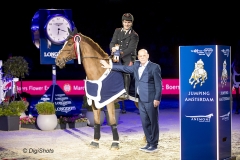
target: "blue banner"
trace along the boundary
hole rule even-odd
[[[223,157],[225,158],[231,156],[231,152],[227,151],[230,149],[229,144],[231,129],[224,125],[229,125],[229,121],[224,121],[230,111],[230,104],[229,99],[231,93],[229,89],[230,81],[226,77],[226,72],[229,73],[230,58],[230,52],[228,52],[228,58],[226,52],[229,47],[223,46],[208,45],[204,46],[179,46],[179,55],[180,61],[179,65],[180,85],[180,102],[181,148],[181,159],[218,159]],[[229,65],[225,68],[225,62]],[[225,152],[220,155],[221,151]]]
[[[59,116],[66,116],[79,115],[80,113],[80,106],[78,107],[76,107],[74,103],[64,92],[58,85],[51,85],[44,95],[41,98],[38,102],[38,103],[43,102],[53,102],[55,106],[56,110],[56,115]]]
[[[230,47],[228,46],[219,46],[218,49],[218,101],[218,105],[217,110],[218,108],[219,129],[219,149],[220,159],[223,159],[231,156],[231,115],[232,117],[230,102],[231,104],[230,96],[231,98],[231,83],[230,85],[231,79],[231,56]]]

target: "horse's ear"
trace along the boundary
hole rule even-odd
[[[72,35],[72,32],[70,28],[68,28],[69,35]]]
[[[75,27],[74,26],[73,35],[76,35],[78,32],[77,28]]]

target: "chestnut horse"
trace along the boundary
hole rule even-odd
[[[55,61],[56,65],[60,68],[64,67],[67,61],[74,59],[78,59],[79,64],[83,63],[83,66],[86,73],[86,78],[91,81],[98,80],[102,77],[102,75],[106,74],[107,69],[102,68],[99,61],[103,59],[110,63],[111,60],[108,54],[103,51],[101,47],[90,38],[78,32],[76,28],[74,28],[73,33],[69,28],[69,36],[67,40],[60,51]],[[115,150],[119,149],[119,137],[116,123],[115,114],[115,108],[114,103],[118,97],[111,102],[107,104],[106,105],[109,115],[110,124],[112,131],[113,137],[113,141],[111,145],[111,150]],[[92,107],[94,115],[94,140],[90,144],[91,147],[97,148],[99,147],[100,131],[100,114],[101,108],[97,107],[96,101],[90,100],[90,103],[88,97],[88,102]],[[85,83],[85,92],[86,90],[86,81]],[[124,84],[123,86],[124,91],[125,93]],[[121,83],[124,83],[122,79]],[[111,84],[113,83],[115,82],[111,82]],[[114,88],[114,86],[110,88]]]

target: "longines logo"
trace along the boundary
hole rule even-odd
[[[185,116],[191,119],[191,121],[205,122],[210,122],[210,120],[213,115],[213,113],[206,115],[189,116]]]
[[[228,49],[222,49],[221,52],[228,57],[230,52],[230,50]]]
[[[58,56],[59,52],[44,52],[44,57],[48,57],[55,58]]]
[[[56,97],[62,97],[66,96],[66,94],[55,94]]]
[[[196,49],[190,51],[193,52],[199,55],[207,55],[209,57],[213,51],[213,49],[211,48],[206,48],[202,50]]]
[[[60,26],[64,23],[52,23],[57,26]]]
[[[230,116],[230,112],[228,112],[228,113],[221,116],[219,117],[221,117],[223,121],[228,121]]]

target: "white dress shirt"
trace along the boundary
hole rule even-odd
[[[138,70],[139,80],[141,78],[142,74],[146,67],[149,61],[147,61],[144,65],[140,64],[140,66]],[[138,86],[137,88],[137,92],[139,95]]]

